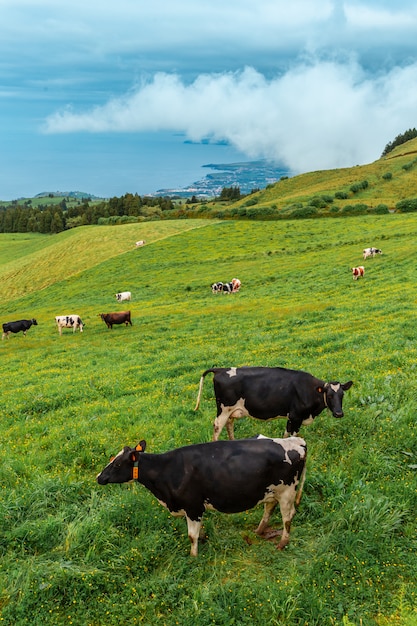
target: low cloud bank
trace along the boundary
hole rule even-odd
[[[226,140],[250,158],[267,158],[285,165],[294,172],[299,172],[362,164],[378,159],[387,142],[408,128],[416,126],[417,96],[417,64],[399,67],[377,76],[368,76],[357,63],[318,62],[298,64],[283,74],[269,79],[249,66],[240,72],[202,75],[188,85],[177,75],[159,73],[149,82],[141,84],[123,96],[84,112],[79,112],[69,109],[55,113],[47,118],[43,130],[48,133],[97,132],[135,132],[171,130],[184,133],[189,140],[196,141],[209,137],[215,141]]]

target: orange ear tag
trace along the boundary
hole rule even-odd
[[[133,478],[134,480],[138,480],[138,467],[133,467]]]

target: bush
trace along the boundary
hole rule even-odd
[[[339,191],[335,193],[335,198],[341,200],[346,199],[349,197],[347,192],[341,191]]]
[[[316,207],[307,205],[307,206],[295,209],[288,214],[288,217],[295,219],[297,219],[313,217],[317,216],[318,212],[317,208]]]
[[[389,213],[389,210],[387,205],[381,203],[374,208],[373,212],[377,214],[385,214]]]
[[[391,172],[387,172],[383,174],[382,177],[385,180],[391,180],[392,178],[392,174]]]
[[[342,208],[342,212],[343,214],[354,215],[364,214],[366,213],[368,208],[366,204],[365,204],[359,203],[361,204],[353,205],[348,205]]]
[[[412,198],[414,199],[407,199],[400,201],[396,204],[396,209],[401,212],[404,213],[417,211],[417,198]]]
[[[323,198],[317,196],[312,198],[309,204],[310,206],[318,208],[324,208],[328,205],[327,204]]]

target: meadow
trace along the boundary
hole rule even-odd
[[[0,234],[0,322],[35,317],[39,325],[0,343],[2,391],[0,489],[0,623],[12,626],[114,626],[122,623],[154,625],[265,624],[279,626],[414,626],[417,622],[417,439],[415,430],[417,386],[417,266],[415,260],[417,214],[391,214],[333,219],[268,222],[181,220],[172,222],[82,227],[53,236],[26,234]],[[355,381],[344,400],[345,417],[337,421],[326,411],[301,430],[309,449],[305,491],[292,525],[291,542],[283,552],[253,533],[262,515],[261,507],[236,515],[205,513],[206,542],[200,544],[198,558],[190,557],[185,520],[174,518],[139,484],[98,486],[95,476],[122,447],[146,439],[148,452],[160,452],[191,443],[211,440],[215,405],[210,375],[206,379],[200,410],[194,411],[200,375],[209,366],[274,365],[305,370],[325,380]],[[236,437],[283,435],[285,420],[258,421],[246,417],[235,424]],[[85,324],[84,333],[56,332],[54,316],[77,312]],[[133,326],[107,329],[98,313],[131,309]],[[209,284],[237,276],[243,282],[239,294],[212,295]],[[376,245],[384,255],[363,261],[362,248]],[[116,303],[115,292],[132,290],[132,303]],[[364,264],[365,278],[353,282],[350,267]],[[142,249],[133,248],[137,239],[148,241]]]

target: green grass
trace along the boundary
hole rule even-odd
[[[416,558],[417,456],[415,425],[417,343],[416,338],[417,270],[415,260],[417,215],[394,215],[333,220],[267,223],[182,221],[106,227],[86,227],[55,236],[0,235],[0,322],[34,316],[40,325],[0,343],[2,392],[0,491],[0,622],[5,624],[105,626],[120,624],[265,624],[299,626],[416,624],[417,564]],[[185,521],[171,517],[143,487],[136,485],[98,487],[94,477],[120,448],[146,438],[149,452],[160,452],[185,444],[211,440],[215,407],[211,379],[206,379],[200,411],[193,412],[201,371],[214,365],[278,365],[303,369],[325,379],[354,380],[344,400],[345,418],[337,421],[325,412],[301,431],[310,448],[304,497],[294,520],[290,546],[282,553],[253,534],[262,514],[260,507],[238,515],[205,514],[206,543],[200,545],[198,559],[190,558]],[[130,289],[133,327],[107,329],[97,314],[128,307],[115,301],[114,292]],[[283,419],[264,423],[248,418],[236,422],[236,436],[281,435],[286,427]],[[83,334],[55,330],[54,315],[78,312],[86,324]],[[211,294],[210,283],[236,276],[242,280],[242,291],[231,296]],[[370,244],[381,248],[384,255],[362,262],[362,249]],[[350,267],[365,264],[365,279],[353,282]],[[144,238],[146,247],[134,250],[134,241]]]

